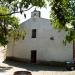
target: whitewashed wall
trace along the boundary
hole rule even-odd
[[[68,61],[72,60],[73,56],[73,51],[72,44],[67,44],[67,46],[64,46],[62,42],[65,36],[65,32],[63,31],[59,32],[56,30],[54,30],[50,24],[50,21],[48,19],[38,18],[32,18],[22,23],[23,30],[24,28],[27,32],[26,36],[24,40],[20,40],[17,42],[16,43],[14,47],[13,47],[11,42],[8,46],[8,52],[7,56],[13,56],[15,57],[29,59],[30,61],[31,57],[31,50],[37,50],[37,60],[48,61]],[[36,38],[31,38],[32,33],[32,29],[36,29]],[[50,37],[54,37],[54,40],[50,40]]]

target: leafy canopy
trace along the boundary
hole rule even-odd
[[[40,7],[45,6],[45,1],[43,0],[0,0],[0,44],[4,46],[7,44],[9,40],[7,39],[11,37],[13,40],[17,40],[22,37],[24,40],[25,35],[25,31],[22,31],[20,28],[19,20],[11,14],[20,13],[22,14],[25,10],[26,11],[30,9],[34,6],[36,6]]]
[[[46,5],[44,0],[0,0],[0,6],[4,6],[8,8],[11,13],[12,14],[21,12],[19,13],[21,13],[25,10],[23,9],[27,9],[30,8],[34,6],[42,7]]]
[[[22,36],[20,35],[24,35],[20,33],[22,32],[19,30],[20,26],[19,21],[16,17],[9,15],[5,15],[5,14],[8,14],[9,12],[9,10],[5,7],[0,6],[0,15],[4,15],[4,16],[0,16],[0,44],[4,46],[5,45],[7,44],[9,40],[7,39],[10,37],[11,37],[15,40],[20,38]]]
[[[65,38],[66,38],[64,41],[64,43],[70,42],[69,43],[72,41],[75,41],[75,0],[48,0],[50,1],[51,9],[51,14],[50,18],[51,22],[55,29],[56,28],[59,30],[64,29],[66,32],[67,30],[67,34]]]
[[[49,2],[47,3],[50,3],[51,10],[51,14],[50,19],[51,22],[55,29],[56,27],[59,31],[60,30],[64,29],[67,33],[66,38],[65,36],[66,39],[64,41],[65,43],[68,42],[70,43],[71,41],[75,41],[75,0],[47,0]],[[6,18],[9,17],[10,19],[10,15],[12,17],[11,15],[15,13],[21,13],[22,15],[23,11],[26,11],[30,9],[34,6],[42,7],[46,5],[45,1],[47,1],[45,0],[0,0],[0,7],[5,11],[1,13],[1,9],[0,12],[0,17],[4,18],[4,22],[2,19],[1,23],[2,25],[5,21],[6,27],[7,29],[7,23],[9,23],[8,25],[10,25],[11,21],[10,22],[10,24],[8,18],[6,21]],[[15,23],[17,22],[15,20],[12,24],[17,26]],[[6,11],[5,13],[6,9],[5,9],[1,7],[6,7],[7,9],[7,13]],[[7,32],[3,33],[6,34],[6,33]],[[2,27],[1,29],[3,30]],[[5,15],[7,14],[7,16]],[[4,24],[3,26],[5,26]]]

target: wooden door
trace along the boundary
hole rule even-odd
[[[36,52],[37,54],[36,50],[31,50],[31,61],[32,63],[36,63]]]
[[[75,41],[73,41],[73,59],[75,59]]]

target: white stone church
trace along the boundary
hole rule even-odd
[[[72,43],[71,44],[67,44],[66,47],[63,43],[63,40],[65,36],[65,34],[66,34],[64,30],[63,30],[60,32],[56,31],[58,30],[53,29],[49,19],[41,18],[41,12],[36,10],[35,9],[32,13],[31,11],[31,18],[21,24],[21,27],[26,30],[27,34],[26,32],[26,36],[24,40],[20,40],[16,42],[14,46],[13,47],[13,43],[12,42],[8,44],[8,46],[7,57],[14,58],[25,61],[27,61],[35,63],[39,61],[58,61],[62,62],[67,61],[71,61],[75,56],[74,54],[75,52],[74,48],[75,49]]]

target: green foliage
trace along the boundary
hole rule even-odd
[[[36,6],[41,7],[45,6],[45,0],[0,0],[0,6],[5,6],[6,7],[11,11],[9,12],[14,12],[14,13],[19,10],[20,10],[20,13],[22,13],[24,9],[26,9],[30,7],[31,6]]]
[[[8,40],[9,37],[12,37],[12,39],[16,40],[17,39],[21,38],[23,36],[23,32],[22,31],[19,31],[20,29],[19,29],[20,28],[19,20],[15,17],[10,15],[5,15],[5,14],[11,13],[8,11],[8,9],[5,7],[0,6],[0,15],[5,15],[5,16],[0,16],[0,44],[4,46],[8,43],[9,40]],[[16,37],[16,39],[14,39]],[[19,30],[18,30],[19,29]],[[13,35],[13,36],[12,36]]]
[[[54,28],[59,29],[57,30],[65,29],[67,32],[67,34],[65,38],[65,42],[71,43],[70,42],[75,40],[75,0],[48,0],[50,1],[51,9],[51,14],[50,18],[52,18],[50,20]]]
[[[4,45],[8,43],[7,37],[8,39],[8,36],[10,36],[14,37],[14,40],[19,39],[19,38],[21,35],[22,31],[17,30],[19,29],[19,24],[18,19],[13,16],[12,15],[12,14],[17,13],[21,12],[20,13],[22,14],[25,8],[26,10],[27,8],[35,6],[42,7],[46,5],[45,0],[0,0],[0,42],[3,46]],[[57,28],[59,30],[65,29],[66,32],[67,30],[67,34],[64,41],[65,43],[68,42],[70,43],[71,41],[75,41],[75,0],[46,0],[50,3],[51,9],[51,13],[50,20],[54,28]],[[23,34],[22,36],[24,37]],[[12,32],[12,36],[11,34]],[[26,15],[25,16],[26,18]]]
[[[29,8],[31,5],[31,7],[36,6],[41,7],[45,6],[45,1],[43,0],[0,0],[0,44],[2,45],[6,45],[8,42],[9,41],[8,38],[12,38],[15,42],[15,40],[20,40],[18,39],[22,37],[23,40],[24,38],[26,33],[25,32],[25,31],[20,30],[20,26],[19,21],[16,17],[12,16],[12,14],[17,13],[21,13],[22,14],[24,10],[25,9]],[[25,14],[24,16],[26,16]]]

